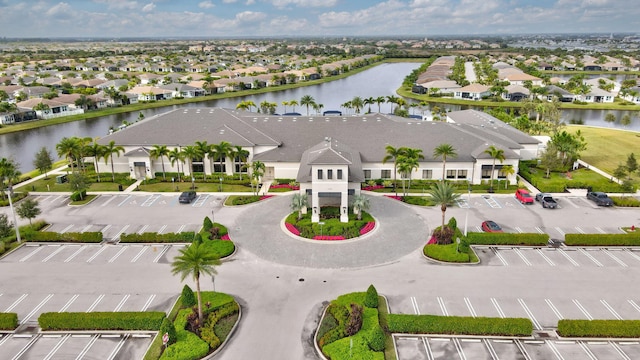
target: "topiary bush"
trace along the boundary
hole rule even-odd
[[[203,221],[203,227],[202,231],[205,232],[209,232],[209,230],[213,227],[213,223],[209,217],[205,217]]]
[[[16,313],[0,313],[0,330],[7,330],[11,331],[17,328],[18,324],[18,317]]]
[[[159,332],[160,336],[163,336],[165,333],[169,335],[168,336],[169,340],[167,344],[168,345],[174,344],[177,340],[177,335],[176,330],[173,324],[169,319],[165,318],[164,318],[161,324]]]
[[[456,221],[455,217],[451,217],[448,222],[447,225],[449,228],[453,229],[457,229],[457,219]]]
[[[369,332],[368,337],[368,344],[372,351],[383,351],[385,348],[385,335],[384,331],[381,326],[378,325],[373,327]]]
[[[377,308],[378,306],[378,294],[376,288],[372,285],[370,285],[367,290],[365,299],[364,301],[364,305],[369,308]]]
[[[181,302],[183,306],[183,307],[187,308],[195,306],[197,302],[195,295],[191,288],[188,285],[184,285],[181,296]]]

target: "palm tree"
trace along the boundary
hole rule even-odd
[[[513,166],[511,165],[505,165],[504,167],[503,165],[502,171],[506,176],[506,177],[505,189],[509,189],[508,188],[509,183],[508,176],[515,174],[515,170]]]
[[[309,107],[316,103],[313,97],[309,95],[303,95],[300,101],[300,105],[302,106],[306,106],[307,112],[307,116],[309,116]]]
[[[73,162],[80,148],[80,144],[77,137],[73,137],[69,138],[67,137],[63,137],[60,142],[56,145],[56,149],[58,156],[65,157],[69,163],[72,173],[74,165]]]
[[[193,145],[189,145],[182,148],[182,153],[184,157],[184,159],[188,161],[191,179],[192,179],[192,189],[195,189],[195,181],[193,169],[193,160],[202,156],[199,151],[199,148]]]
[[[100,182],[100,175],[98,165],[99,160],[103,158],[105,155],[105,148],[104,146],[99,144],[94,140],[94,142],[90,145],[88,145],[87,150],[87,155],[93,157],[94,161],[94,165],[97,177],[97,181]]]
[[[388,144],[385,148],[386,152],[386,156],[381,160],[383,164],[392,159],[394,160],[394,188],[397,196],[397,186],[396,182],[397,178],[397,163],[398,157],[404,154],[404,149],[406,149],[402,147],[396,148]]]
[[[367,106],[368,106],[368,113],[371,113],[371,105],[375,103],[375,98],[371,97],[370,97],[363,99],[363,104]]]
[[[442,213],[442,218],[441,231],[445,230],[445,214],[448,206],[453,204],[460,196],[460,194],[455,193],[455,188],[449,183],[444,181],[440,181],[430,187],[429,193],[435,203],[439,205]],[[444,244],[443,239],[437,237],[439,244]]]
[[[384,96],[378,96],[380,97],[376,97],[374,101],[377,104],[378,108],[378,113],[382,112],[381,111],[381,103],[384,103],[386,101]]]
[[[402,175],[403,195],[404,196],[408,195],[407,194],[405,186],[405,178],[411,178],[411,174],[414,169],[418,168],[419,165],[417,159],[408,157],[404,154],[397,157],[397,168],[398,172]]]
[[[284,113],[287,113],[287,106],[291,103],[288,101],[282,101],[281,104],[283,105],[284,109]]]
[[[124,152],[124,148],[123,147],[119,145],[115,145],[115,141],[111,140],[104,148],[105,153],[104,154],[105,163],[110,160],[112,173],[112,181],[115,182],[115,174],[114,169],[113,158],[114,154],[118,156],[120,156],[120,152]]]
[[[255,194],[256,196],[258,192],[258,186],[257,186],[260,181],[261,178],[264,174],[266,167],[264,163],[260,161],[253,161],[251,164],[251,176],[256,183]]]
[[[390,113],[394,113],[394,109],[393,104],[397,104],[399,99],[399,98],[393,95],[388,95],[390,96],[386,96],[386,102],[390,104],[392,104]]]
[[[162,163],[163,181],[166,181],[166,174],[165,170],[164,157],[169,155],[169,151],[166,145],[154,145],[152,149],[150,151],[150,156],[154,159],[160,158]]]
[[[359,195],[354,195],[352,205],[357,214],[357,219],[361,221],[362,211],[366,211],[369,209],[370,203],[369,198],[366,196],[361,194]]]
[[[238,172],[240,173],[240,180],[242,180],[242,169],[246,166],[246,162],[250,153],[248,150],[244,149],[239,145],[237,145],[233,147],[232,151],[234,159],[236,159],[236,157],[241,164],[241,165]],[[234,166],[234,170],[235,172],[235,168]]]
[[[355,96],[351,101],[351,105],[355,110],[357,115],[358,114],[359,114],[364,105],[364,102],[362,98],[358,96]]]
[[[184,157],[182,151],[178,148],[177,147],[169,151],[167,155],[169,159],[172,166],[176,163],[177,163],[177,171],[179,175],[180,173],[180,163],[184,161]],[[184,173],[184,167],[183,165],[183,169],[182,173]],[[179,176],[180,181],[181,180],[181,176]]]
[[[444,181],[446,177],[446,173],[445,170],[447,157],[453,158],[457,157],[457,153],[455,148],[449,144],[445,143],[439,145],[434,149],[433,154],[434,158],[438,158],[441,157],[443,162],[442,169],[442,180]]]
[[[211,146],[211,150],[210,154],[214,156],[214,158],[219,160],[220,167],[219,169],[222,174],[226,172],[222,165],[226,162],[226,157],[232,153],[233,149],[232,145],[229,142],[223,141],[218,144],[214,144]]]
[[[196,140],[195,145],[198,149],[199,153],[202,154],[203,162],[204,165],[204,159],[205,155],[209,154],[212,145],[207,144],[207,141],[197,141]],[[206,182],[206,173],[203,168],[203,181]]]
[[[295,107],[299,105],[300,104],[296,101],[298,100],[291,100],[290,102],[289,100],[289,105],[291,105],[293,109],[292,112],[295,112]]]
[[[188,247],[179,250],[180,255],[175,257],[171,267],[173,275],[180,274],[182,282],[187,276],[191,275],[196,283],[196,288],[198,308],[198,313],[199,325],[203,324],[202,302],[201,298],[200,281],[200,275],[213,275],[217,274],[215,267],[220,265],[221,263],[217,255],[212,252],[200,242],[194,242]]]
[[[0,161],[0,189],[0,193],[3,200],[5,199],[4,186],[6,180],[7,186],[11,187],[14,182],[18,181],[21,174],[15,161],[10,159],[2,158]]]
[[[493,145],[491,145],[483,152],[489,155],[493,160],[493,161],[490,180],[490,185],[489,192],[493,192],[493,183],[495,168],[495,164],[496,160],[499,160],[501,164],[505,160],[504,151],[505,150],[497,148]]]
[[[298,212],[298,218],[297,216],[298,221],[301,220],[302,216],[302,211],[307,208],[308,204],[308,196],[304,193],[297,193],[293,195],[291,203],[291,207],[292,211],[297,212]]]
[[[412,173],[419,168],[419,160],[424,159],[424,155],[422,153],[422,149],[407,148],[403,148],[403,150],[405,159],[403,160],[408,168],[409,172],[408,171],[409,183],[409,188],[411,187]]]
[[[84,159],[85,155],[89,152],[89,149],[90,143],[94,140],[90,137],[85,137],[83,138],[78,138],[79,145],[78,156],[79,167],[81,167],[83,172],[86,172],[86,168],[84,163]]]

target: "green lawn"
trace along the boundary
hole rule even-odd
[[[195,182],[196,191],[203,192],[220,192],[221,189],[224,192],[244,192],[251,193],[252,191],[251,187],[243,186],[245,185],[227,184],[223,183],[221,187],[219,182]],[[158,182],[160,183],[146,184],[141,184],[139,187],[140,191],[157,192],[178,192],[190,190],[192,186],[192,182],[179,182],[175,183],[169,182]]]

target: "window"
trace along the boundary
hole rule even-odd
[[[317,172],[317,179],[321,180],[322,178],[323,180],[323,171],[322,169],[318,169]]]
[[[503,179],[507,178],[507,174],[502,170],[504,169],[500,169],[497,176],[499,179]]]
[[[381,178],[384,179],[390,179],[391,177],[391,170],[381,170]]]
[[[371,179],[371,170],[364,170],[364,176],[366,180]]]
[[[488,179],[491,178],[491,170],[490,168],[488,169],[482,169],[481,177],[484,179]]]
[[[446,178],[449,179],[455,179],[457,170],[447,170],[446,173]]]
[[[338,169],[337,172],[337,178],[338,180],[342,180],[343,178],[343,171],[342,169]]]
[[[422,173],[422,179],[432,179],[432,170],[423,170]]]
[[[458,170],[457,178],[460,179],[467,179],[467,174],[468,174],[467,170]]]
[[[333,171],[334,170],[331,169],[327,170],[327,179],[333,179]]]

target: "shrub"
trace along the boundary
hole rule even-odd
[[[80,192],[78,191],[76,191],[71,194],[70,199],[73,201],[80,201],[85,199],[87,195],[86,194],[86,190],[84,190]]]
[[[207,240],[203,242],[203,243],[206,248],[213,253],[219,258],[223,258],[231,255],[235,250],[235,245],[232,241],[224,240]]]
[[[345,326],[345,332],[347,336],[351,336],[357,333],[361,329],[362,325],[363,307],[357,304],[352,303],[350,307],[351,309],[349,317]]]
[[[449,228],[453,229],[457,229],[457,219],[456,221],[455,217],[451,217],[448,222],[447,225]]]
[[[634,197],[628,196],[620,197],[616,196],[612,196],[611,198],[615,206],[624,207],[640,207],[640,200]]]
[[[195,296],[193,291],[192,290],[189,286],[185,284],[182,291],[181,296],[181,302],[183,307],[187,308],[195,306],[197,303],[196,296]]]
[[[103,236],[102,232],[85,232],[81,233],[73,232],[62,233],[52,232],[26,231],[23,235],[25,241],[48,242],[69,242],[92,243],[99,243],[103,241]]]
[[[39,315],[38,322],[42,330],[137,330],[158,331],[165,316],[165,312],[102,312],[80,313],[54,313],[50,312]]]
[[[640,320],[572,320],[564,319],[558,321],[558,332],[561,336],[568,337],[598,337],[621,338],[636,338],[640,337]]]
[[[368,340],[368,344],[372,351],[383,351],[385,348],[385,334],[380,325],[372,327],[374,328],[369,331]]]
[[[160,336],[163,336],[165,333],[168,334],[169,341],[168,341],[167,345],[171,345],[177,341],[177,335],[176,330],[173,324],[170,320],[165,317],[162,322],[159,331]]]
[[[168,243],[179,242],[188,243],[192,242],[195,236],[195,232],[165,233],[159,234],[155,232],[144,232],[146,233],[139,234],[135,233],[131,234],[121,234],[120,238],[120,242],[125,243]]]
[[[212,227],[213,227],[213,223],[209,217],[208,216],[204,218],[203,223],[203,227],[202,231],[205,232],[209,232]]]
[[[529,233],[488,233],[470,232],[467,237],[469,244],[474,245],[519,245],[542,246],[546,246],[549,239],[549,234]]]
[[[466,239],[461,239],[461,244],[454,243],[445,245],[431,244],[427,244],[423,249],[424,256],[440,261],[454,263],[462,263],[477,262],[478,260],[476,255],[468,245]]]
[[[388,321],[389,331],[393,333],[432,334],[478,335],[507,336],[530,336],[533,330],[533,325],[529,319],[521,318],[501,318],[448,316],[422,315],[388,314]]]
[[[364,301],[364,305],[369,308],[377,308],[378,306],[378,294],[376,288],[372,285],[370,285],[367,290],[365,299]]]
[[[18,325],[18,317],[16,313],[0,313],[0,330],[8,330],[10,331],[16,329]]]
[[[160,360],[198,360],[204,357],[208,354],[209,350],[208,344],[193,333],[185,330],[177,331],[178,341],[174,344],[168,347],[161,355]]]
[[[565,245],[572,246],[636,246],[640,245],[640,232],[634,232],[636,233],[618,234],[565,234]]]

